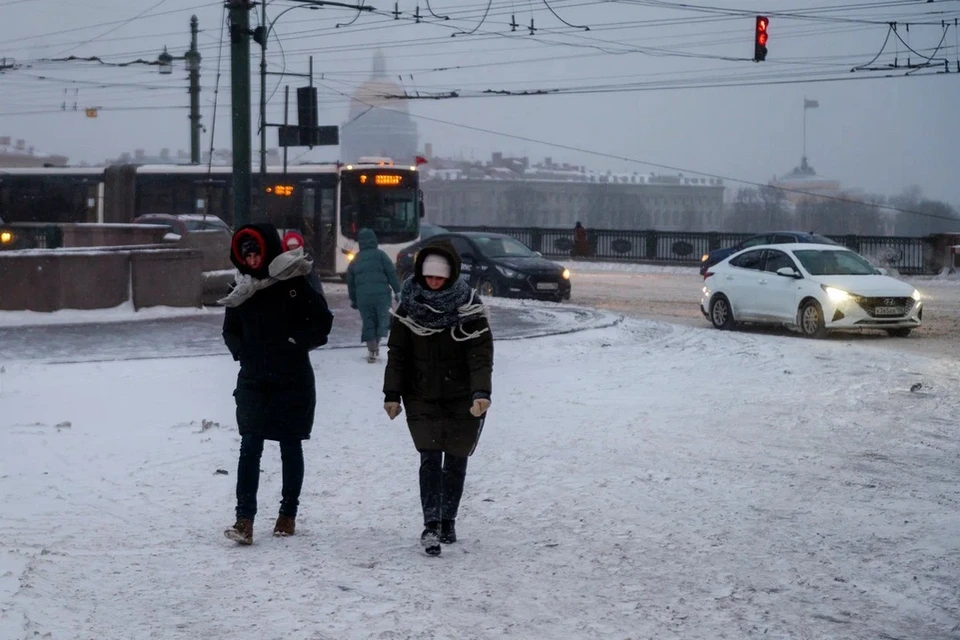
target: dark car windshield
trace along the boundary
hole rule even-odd
[[[536,257],[537,254],[517,240],[507,237],[497,237],[482,236],[472,238],[484,255],[490,258],[519,257]]]
[[[812,249],[810,250],[795,250],[794,253],[805,269],[812,275],[874,275],[878,273],[877,269],[856,253],[846,250],[822,250]]]
[[[229,227],[223,221],[218,218],[213,216],[202,218],[194,218],[182,219],[185,226],[188,231],[217,230],[230,231]]]

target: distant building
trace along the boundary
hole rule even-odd
[[[53,166],[66,166],[69,159],[65,156],[44,154],[37,151],[32,147],[27,146],[25,140],[19,139],[14,143],[10,137],[0,137],[0,167],[15,168],[23,168]]]
[[[775,178],[769,182],[770,186],[783,189],[786,200],[794,205],[806,199],[817,196],[840,196],[843,192],[839,181],[819,176],[804,156],[799,166],[783,176]]]
[[[127,164],[148,165],[181,164],[190,164],[190,153],[179,149],[174,155],[169,149],[163,148],[158,155],[148,155],[144,149],[137,149],[132,153],[126,152],[114,159],[107,159],[104,164],[109,165]],[[231,165],[233,156],[231,149],[215,149],[213,153],[213,165]],[[282,164],[282,152],[276,149],[267,149],[267,164],[271,166]],[[204,151],[201,155],[201,164],[207,164],[210,160],[211,155],[209,151]],[[259,152],[256,152],[252,164],[253,172],[257,171],[259,167]]]
[[[428,221],[454,226],[569,227],[580,221],[589,228],[614,229],[697,231],[721,230],[724,216],[724,184],[720,179],[633,173],[594,172],[580,166],[554,163],[550,158],[532,166],[528,158],[507,158],[496,152],[488,163],[432,158],[423,171],[421,181]]]
[[[383,53],[377,50],[374,57],[371,77],[357,89],[351,100],[349,117],[340,127],[340,160],[345,163],[356,162],[360,157],[369,156],[390,157],[398,162],[407,163],[414,161],[418,148],[418,135],[416,123],[411,119],[405,100],[387,99],[382,96],[405,94],[404,88],[386,76],[386,62]]]

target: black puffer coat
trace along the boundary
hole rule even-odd
[[[235,393],[238,426],[241,434],[253,433],[269,440],[309,439],[313,425],[316,397],[314,372],[308,355],[310,350],[326,343],[333,317],[324,298],[312,287],[305,276],[296,276],[259,290],[238,306],[226,308],[223,330],[224,341],[235,359],[241,363]],[[283,252],[276,228],[267,224],[253,224],[238,229],[233,238],[231,259],[242,273],[258,278],[266,278],[269,263]],[[260,243],[264,259],[262,267],[253,272],[241,259],[239,245],[251,236]]]
[[[472,456],[481,432],[484,418],[476,418],[469,411],[475,398],[489,398],[492,390],[493,340],[486,317],[481,316],[463,323],[463,333],[484,332],[476,337],[462,341],[454,340],[449,330],[426,336],[418,335],[402,322],[394,317],[388,341],[389,350],[383,390],[386,401],[402,401],[411,435],[418,451],[441,451],[460,456]],[[426,245],[417,255],[414,266],[414,277],[425,287],[422,275],[423,260],[432,253],[443,255],[451,264],[450,287],[460,274],[460,260],[456,251],[448,241]],[[396,313],[405,317],[407,301],[402,301]]]

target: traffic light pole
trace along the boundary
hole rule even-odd
[[[249,13],[252,8],[251,0],[228,0],[231,48],[231,85],[233,146],[233,161],[232,172],[234,227],[239,227],[252,221],[250,202],[252,193],[251,176],[251,99],[250,76],[250,26]]]

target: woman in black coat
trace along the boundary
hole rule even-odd
[[[313,424],[316,399],[315,380],[308,351],[326,343],[333,317],[323,297],[309,283],[307,277],[312,271],[312,262],[305,258],[302,249],[283,253],[277,229],[268,223],[243,226],[234,233],[230,258],[239,271],[234,289],[220,302],[226,306],[223,330],[224,341],[240,367],[235,395],[239,430],[242,437],[238,464],[236,522],[224,535],[242,544],[252,544],[252,528],[256,512],[261,457],[265,440],[279,441],[283,470],[282,500],[274,535],[293,535],[304,473],[302,440],[309,439]]]
[[[404,283],[401,293],[401,303],[395,314],[388,341],[389,350],[384,385],[384,408],[391,420],[401,413],[401,401],[406,409],[408,426],[415,446],[421,456],[419,479],[425,528],[420,541],[429,555],[440,555],[442,543],[456,542],[455,522],[463,490],[468,457],[472,455],[479,439],[486,412],[490,405],[493,358],[493,340],[485,310],[478,296],[460,276],[460,259],[450,242],[440,241],[421,248],[415,260],[413,277]]]

